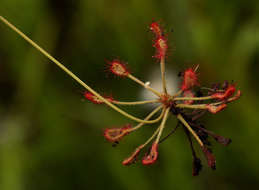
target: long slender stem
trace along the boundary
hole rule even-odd
[[[206,100],[215,99],[211,96],[207,96],[205,97],[175,97],[174,100],[176,101],[189,100],[193,100],[197,101],[202,100]]]
[[[162,57],[160,63],[161,74],[163,89],[163,91],[166,95],[167,93],[166,83],[165,74],[165,59],[166,58]]]
[[[125,102],[113,100],[112,102],[115,104],[120,105],[139,105],[153,103],[157,103],[161,101],[157,100],[149,100],[143,101],[129,102]]]
[[[131,115],[124,111],[120,109],[108,101],[99,94],[89,86],[86,84],[68,69],[61,63],[52,56],[28,37],[22,32],[8,21],[4,18],[5,17],[0,16],[0,20],[24,39],[25,40],[29,43],[35,48],[48,58],[59,67],[66,73],[79,83],[81,85],[85,88],[92,93],[106,104],[116,111],[120,113],[126,117],[128,117],[128,118],[138,122],[149,123],[154,123],[160,120],[153,120],[147,121],[143,120]]]
[[[195,132],[185,120],[180,113],[179,115],[178,113],[177,117],[182,123],[189,131],[194,137],[198,142],[202,148],[204,146],[203,142],[201,140]]]
[[[148,120],[156,113],[164,106],[162,105],[159,106],[150,113],[144,120]],[[144,125],[146,123],[139,123],[138,125],[128,130],[130,131],[134,131],[138,129]],[[162,119],[162,118],[164,114],[164,110],[165,112],[164,108],[160,115],[157,119]]]
[[[209,104],[196,104],[192,105],[184,104],[177,104],[176,107],[182,108],[197,109],[207,109],[207,105]],[[215,106],[225,103],[228,103],[234,100],[236,100],[236,97],[232,97],[224,101],[222,101],[211,103],[208,105]]]
[[[157,135],[160,130],[160,126],[159,126],[149,139],[142,145],[142,148],[146,147],[145,146],[151,142],[151,140],[153,140],[156,135]]]
[[[168,115],[170,108],[167,108],[164,115],[163,119],[159,128],[160,128],[159,132],[156,139],[156,143],[159,143],[160,138],[162,134],[163,130],[165,126],[166,120],[167,122]]]
[[[160,133],[162,127],[163,129],[168,116],[169,109],[168,108],[165,112],[164,116],[163,114],[163,119],[161,124],[152,135],[145,143],[140,146],[143,148],[148,144],[149,144],[151,140],[153,140],[155,136],[159,133]],[[157,138],[156,141],[158,144],[159,140],[159,138],[157,142]],[[161,136],[161,133],[160,135]]]
[[[161,97],[161,93],[160,93],[154,89],[149,86],[150,85],[145,85],[145,83],[140,80],[132,75],[130,73],[127,77],[139,84],[145,88],[149,90],[155,94],[159,97]]]
[[[206,104],[198,104],[194,105],[182,104],[177,104],[176,107],[181,108],[197,109],[207,109]]]

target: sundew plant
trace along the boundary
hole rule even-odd
[[[154,36],[153,45],[155,52],[154,59],[160,63],[161,76],[162,80],[162,92],[153,88],[149,82],[143,82],[131,73],[126,64],[122,60],[114,59],[107,62],[107,69],[114,75],[122,78],[126,78],[132,80],[138,85],[142,86],[145,90],[150,91],[157,97],[155,99],[130,102],[123,102],[115,99],[111,96],[105,96],[101,95],[85,83],[62,64],[8,21],[0,15],[0,20],[48,58],[83,87],[85,88],[84,97],[95,104],[105,104],[122,115],[138,124],[127,124],[118,127],[108,128],[104,130],[104,137],[110,142],[117,145],[124,137],[146,125],[157,123],[157,127],[149,138],[135,149],[129,156],[122,161],[122,165],[130,165],[139,160],[140,154],[143,153],[142,162],[143,165],[153,165],[158,159],[158,150],[161,143],[176,131],[179,127],[183,128],[191,147],[193,159],[193,166],[192,173],[194,176],[198,175],[202,167],[201,161],[194,149],[193,140],[197,142],[205,156],[209,167],[216,170],[216,161],[211,149],[211,145],[209,137],[211,137],[216,141],[225,146],[229,145],[231,140],[208,130],[199,120],[206,112],[215,114],[225,109],[229,103],[238,99],[241,95],[241,91],[237,89],[235,83],[226,81],[222,84],[216,83],[209,87],[203,87],[198,78],[199,74],[199,64],[178,73],[181,80],[178,91],[174,94],[169,94],[167,88],[165,65],[167,59],[168,47],[168,36],[162,28],[160,23],[153,21],[149,27]],[[146,104],[153,104],[157,106],[144,118],[140,118],[132,115],[120,108],[122,106],[129,106],[144,105]],[[163,135],[164,128],[166,127],[166,123],[169,116],[173,116],[178,121],[176,127],[171,129],[170,134]]]

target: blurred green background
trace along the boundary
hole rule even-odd
[[[234,80],[243,93],[243,98],[232,104],[224,111],[216,115],[207,115],[203,120],[208,128],[233,140],[232,144],[226,148],[214,142],[214,153],[217,159],[217,171],[211,171],[207,166],[203,155],[199,152],[204,164],[203,170],[199,177],[192,177],[191,172],[192,164],[191,151],[182,130],[180,130],[159,147],[159,161],[151,167],[145,167],[139,163],[129,167],[122,166],[121,161],[131,153],[136,146],[144,142],[155,129],[156,125],[142,129],[130,135],[114,148],[102,137],[103,128],[131,122],[106,106],[92,104],[83,100],[81,93],[84,89],[26,42],[0,22],[0,190],[103,189],[124,190],[131,189],[151,190],[160,189],[256,189],[259,185],[258,143],[259,123],[258,111],[259,79],[259,12],[257,0],[246,1],[242,0],[191,0],[130,0],[126,1],[118,0],[1,0],[0,13],[48,51],[92,87],[102,93],[111,94],[121,100],[141,100],[141,88],[130,81],[107,76],[105,72],[105,60],[119,57],[127,62],[132,72],[144,80],[151,80],[149,74],[160,67],[153,58],[152,36],[148,30],[148,26],[153,19],[160,20],[164,25],[169,36],[170,54],[166,64],[167,70],[175,73],[195,64],[200,64],[200,82],[207,86],[215,82],[221,82],[225,80]],[[133,114],[143,118],[150,110],[149,107],[140,106],[135,108],[125,108]],[[175,126],[176,120],[172,117],[167,124],[168,130]]]

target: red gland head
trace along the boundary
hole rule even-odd
[[[188,90],[196,85],[199,85],[198,80],[198,78],[196,72],[191,68],[187,69],[186,69],[183,74],[183,81],[181,87],[182,90],[184,91]]]
[[[114,60],[110,62],[108,62],[109,66],[109,68],[110,72],[111,72],[116,75],[121,77],[125,77],[129,75],[130,73],[128,69],[127,69],[125,64],[119,60],[117,59]]]
[[[158,59],[160,59],[165,58],[168,47],[166,38],[162,36],[158,37],[155,41],[155,44],[153,45],[156,49],[156,53],[155,56],[152,56]]]
[[[157,143],[153,143],[150,151],[149,154],[143,157],[142,162],[143,165],[150,165],[156,162],[156,161],[158,157],[158,145]]]
[[[215,114],[221,111],[227,107],[227,104],[222,104],[217,106],[209,104],[207,105],[206,106],[207,110],[212,113]]]
[[[103,104],[104,102],[96,96],[93,94],[89,92],[85,92],[84,95],[84,97],[90,101],[95,104]],[[106,100],[110,102],[113,102],[114,100],[110,95],[109,97],[105,97]]]
[[[156,36],[157,37],[163,36],[162,35],[162,30],[159,24],[157,23],[159,22],[152,22],[150,25],[150,29]]]
[[[226,88],[225,92],[221,93],[216,93],[212,95],[212,97],[217,99],[222,100],[226,99],[230,97],[234,94],[235,90],[236,90],[235,85],[229,85],[227,89]]]
[[[124,125],[123,127],[119,128],[108,128],[104,130],[104,136],[106,139],[107,140],[111,142],[117,142],[122,139],[125,135],[129,134],[130,132],[131,125],[129,124]]]
[[[131,156],[123,160],[122,164],[126,166],[127,165],[129,165],[135,163],[136,159],[137,161],[137,156],[138,156],[140,152],[143,147],[143,145],[142,145],[137,148],[136,149],[131,155]]]
[[[101,100],[93,94],[89,92],[85,92],[84,95],[85,98],[92,102],[96,104],[101,104],[104,102]]]

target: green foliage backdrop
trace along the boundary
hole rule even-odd
[[[216,144],[214,150],[217,160],[217,171],[210,171],[205,164],[200,177],[191,177],[191,152],[181,129],[161,146],[159,160],[154,166],[146,167],[138,164],[128,167],[121,166],[121,162],[138,144],[143,143],[154,127],[143,129],[128,137],[115,149],[102,137],[102,129],[114,125],[120,125],[129,121],[105,106],[93,105],[87,101],[83,101],[80,93],[83,89],[57,67],[4,25],[0,23],[0,189],[4,190],[105,189],[139,189],[144,190],[167,189],[253,189],[259,186],[258,144],[259,124],[258,98],[259,92],[258,78],[259,64],[259,12],[257,0],[244,1],[240,0],[192,0],[130,0],[126,1],[118,0],[1,0],[0,14],[8,19],[63,63],[88,84],[101,92],[111,93],[122,100],[139,100],[140,88],[125,79],[120,80],[108,77],[105,72],[105,60],[119,57],[128,62],[132,72],[143,79],[149,80],[149,72],[159,67],[152,57],[154,52],[151,35],[148,31],[148,24],[154,19],[163,21],[169,35],[170,55],[166,64],[167,70],[175,73],[194,64],[200,63],[200,82],[207,85],[217,81],[221,82],[227,79],[236,81],[244,96],[240,100],[230,105],[228,109],[216,115],[208,115],[204,120],[208,128],[232,139],[234,143],[225,148]],[[136,115],[144,116],[148,110],[131,108],[130,111]],[[167,126],[169,128],[175,126],[175,120],[171,119]]]

